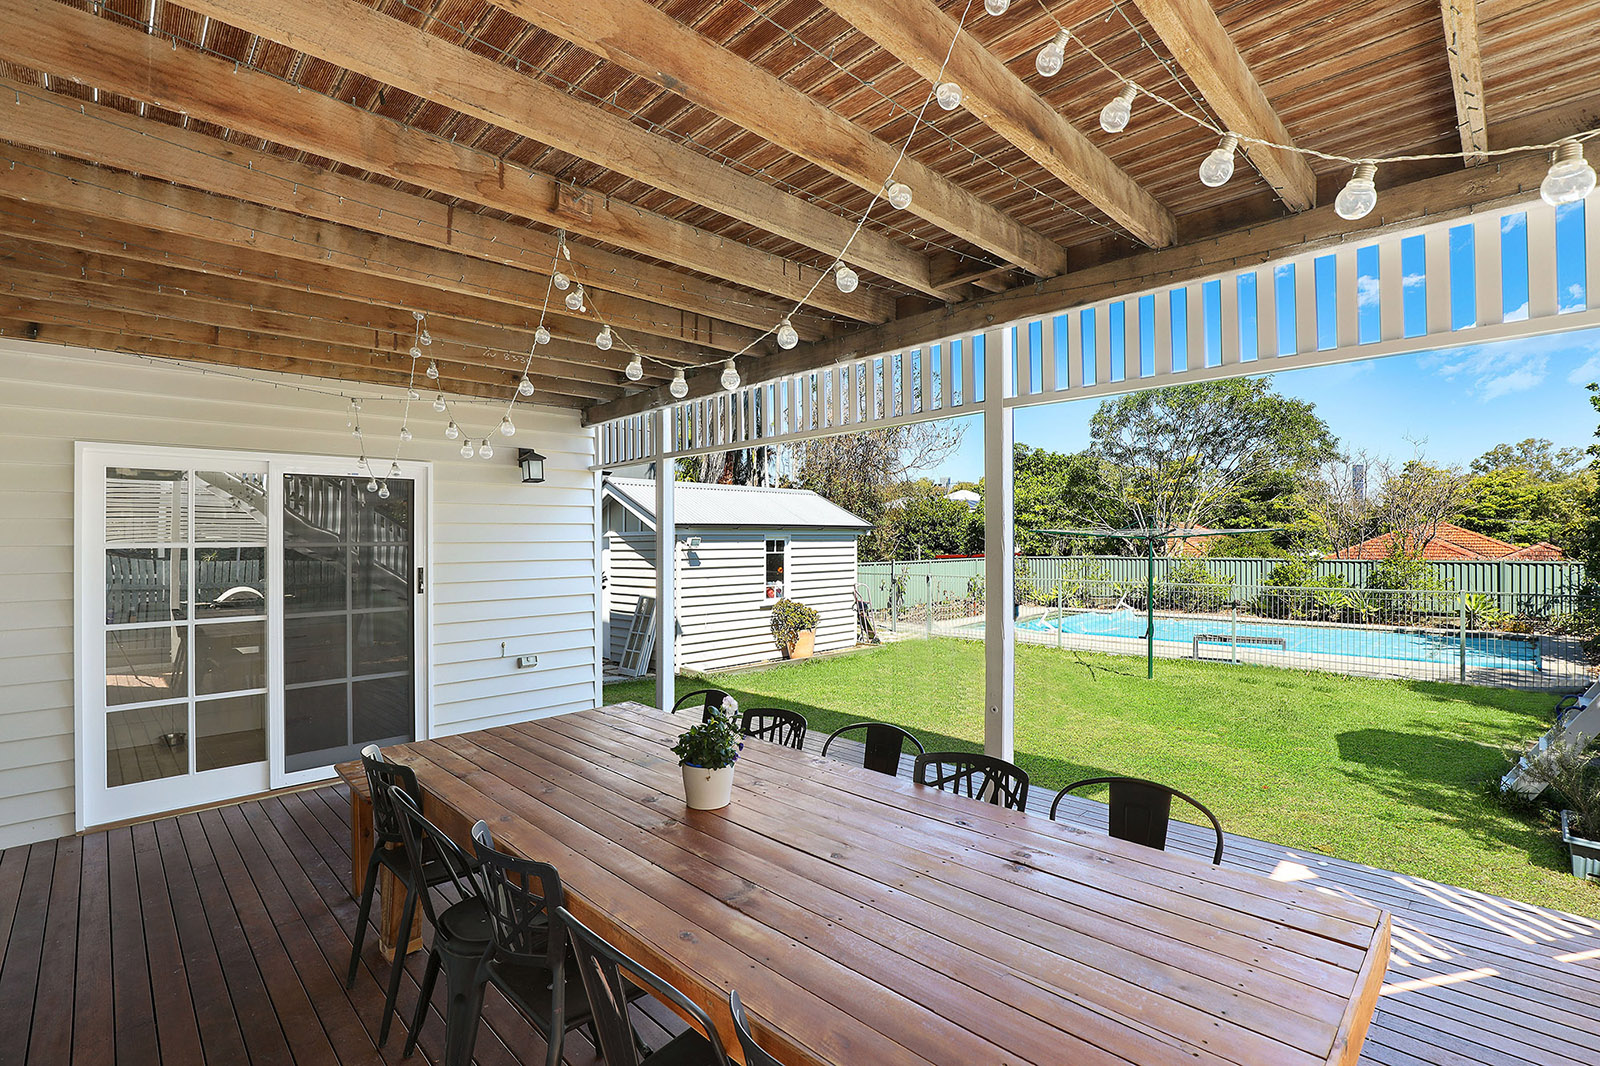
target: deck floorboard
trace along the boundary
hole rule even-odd
[[[350,812],[341,787],[328,787],[0,852],[0,1016],[8,1019],[0,1063],[202,1066],[213,1063],[289,1066],[396,1066],[423,969],[420,954],[409,958],[400,995],[400,1016],[384,1048],[375,1046],[388,971],[370,934],[354,989],[343,988],[357,908],[348,891]],[[1328,891],[1380,904],[1395,914],[1395,936],[1388,983],[1360,1061],[1368,1066],[1587,1066],[1600,1033],[1600,923],[1303,851],[1229,835],[1224,864],[1309,882]],[[543,1063],[545,1041],[502,998],[490,993],[474,1059],[479,1066]],[[442,989],[436,994],[415,1062],[436,1063],[443,1052]],[[655,1042],[682,1024],[660,1006],[644,1006],[635,1016],[647,1041]],[[1090,831],[1104,831],[1104,806],[1090,800],[1063,806],[1062,818]],[[1174,827],[1173,848],[1208,856],[1205,833],[1182,822]],[[595,1051],[580,1032],[566,1042],[569,1066],[595,1066]],[[1030,796],[1030,812],[1045,816],[1052,796]]]

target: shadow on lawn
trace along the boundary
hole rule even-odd
[[[1505,769],[1504,754],[1483,744],[1434,732],[1429,723],[1418,723],[1414,733],[1383,729],[1364,729],[1340,733],[1336,737],[1346,776],[1403,807],[1413,821],[1424,811],[1428,820],[1460,830],[1484,846],[1510,848],[1527,855],[1533,864],[1554,870],[1565,869],[1566,860],[1558,838],[1549,827],[1532,823],[1501,808],[1489,794],[1490,783]]]

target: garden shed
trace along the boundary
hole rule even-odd
[[[819,652],[850,648],[856,641],[857,538],[869,530],[871,524],[811,491],[683,482],[674,486],[676,601],[669,616],[677,619],[678,663],[685,669],[714,670],[779,658],[768,626],[772,606],[780,599],[798,600],[819,612],[814,649]],[[620,662],[639,597],[655,595],[655,481],[609,478],[603,488],[604,617],[607,621],[606,658]]]

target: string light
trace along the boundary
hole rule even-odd
[[[426,372],[426,376],[431,380],[438,380],[440,376],[440,372],[435,362],[430,359]]]
[[[367,491],[372,492],[376,492],[380,487],[376,478],[371,477],[370,476],[366,486]]]
[[[444,413],[447,409],[447,405],[442,391],[435,398],[432,405],[435,412]]]
[[[1052,77],[1059,73],[1064,64],[1065,46],[1071,39],[1071,33],[1063,28],[1056,33],[1040,50],[1036,58],[1036,70],[1043,77]]]
[[[390,490],[388,486],[387,479],[380,484],[377,495],[381,499],[388,499],[390,496]]]
[[[780,348],[787,350],[795,348],[799,341],[799,336],[787,314],[781,321],[776,331],[776,340]]]
[[[595,342],[596,347],[602,351],[611,349],[613,345],[613,338],[610,325],[606,324],[602,328],[596,337]]]
[[[389,475],[390,478],[400,478],[402,475],[401,469],[397,460],[392,462]]]
[[[408,443],[413,439],[413,435],[409,428],[403,425],[399,432],[399,438],[401,442]]]
[[[1010,5],[1010,0],[985,0],[985,9],[986,13],[992,16],[996,16],[1003,15],[1008,9]]]
[[[484,459],[492,459],[494,455],[494,448],[489,438],[485,437],[479,446],[478,455]]]
[[[734,359],[729,357],[724,363],[720,378],[720,382],[723,388],[730,392],[737,390],[741,380]]]
[[[1552,163],[1540,187],[1541,198],[1552,207],[1572,203],[1583,199],[1596,188],[1596,172],[1584,157],[1582,146],[1577,140],[1569,138],[1560,142],[1552,153]]]
[[[1335,202],[1335,212],[1341,218],[1354,221],[1364,217],[1375,208],[1377,201],[1374,179],[1376,168],[1375,164],[1365,163],[1356,166],[1350,179],[1337,196]]]
[[[1099,122],[1103,131],[1110,133],[1120,133],[1126,129],[1131,119],[1131,106],[1138,93],[1138,88],[1129,82],[1114,99],[1107,103],[1100,113]]]
[[[644,370],[642,356],[635,353],[627,365],[624,372],[626,379],[630,381],[637,381],[641,380],[644,374]]]
[[[905,210],[911,206],[913,195],[909,186],[901,182],[889,181],[885,187],[885,196],[891,206],[899,210]]]
[[[687,396],[689,389],[683,368],[677,368],[669,385],[669,392],[675,399],[681,399]]]
[[[1202,183],[1209,187],[1218,187],[1224,184],[1232,177],[1234,170],[1234,153],[1238,143],[1238,137],[1230,132],[1223,135],[1218,145],[1202,162],[1199,168],[1199,177]]]
[[[580,311],[584,309],[584,291],[583,287],[580,283],[568,293],[564,300],[565,305],[569,310]]]
[[[854,292],[859,284],[859,277],[856,271],[840,260],[835,266],[835,281],[837,289],[842,293],[847,294]]]
[[[555,288],[562,291],[568,290],[571,283],[569,277],[564,273],[560,271],[556,271],[553,275],[552,280]]]
[[[447,439],[453,440],[457,439],[461,436],[461,432],[457,424],[454,420],[450,420],[447,425],[444,432]]]
[[[548,329],[541,324],[536,329],[534,335],[535,345],[546,345],[550,343],[551,335]]]
[[[525,372],[517,384],[517,393],[525,397],[532,396],[536,390],[534,385]]]
[[[944,111],[953,111],[961,105],[963,96],[961,88],[955,81],[940,83],[935,89],[935,100]]]
[[[432,343],[431,333],[424,327],[421,331],[419,337],[420,344],[423,346],[430,346]]]
[[[408,353],[410,358],[413,360],[419,360],[422,358],[423,354],[420,347],[414,343],[410,348]]]
[[[506,416],[502,418],[499,428],[500,433],[507,438],[514,436],[516,429],[509,416]]]

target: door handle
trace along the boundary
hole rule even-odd
[[[425,594],[425,567],[417,567],[416,574],[416,594],[421,595]]]

